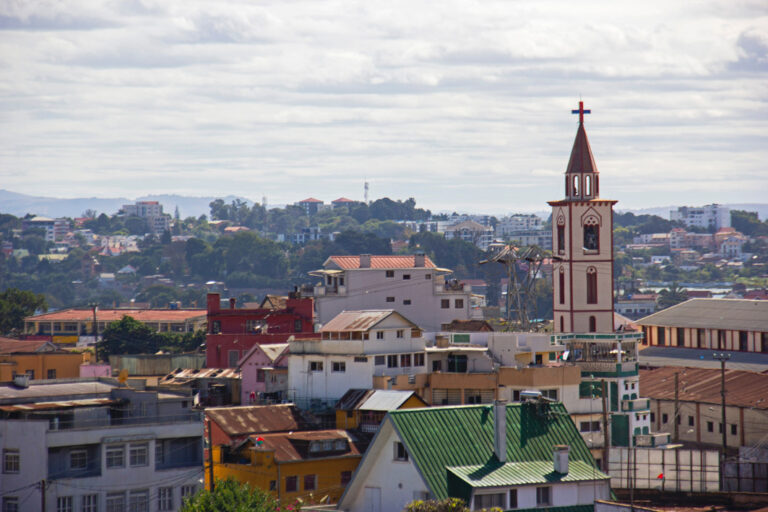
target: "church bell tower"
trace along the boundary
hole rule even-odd
[[[578,110],[571,111],[579,116],[579,125],[565,175],[565,199],[547,203],[552,207],[554,312],[554,333],[614,333],[613,284],[613,206],[618,201],[599,198],[599,175],[584,126],[584,115],[590,113],[580,100]]]

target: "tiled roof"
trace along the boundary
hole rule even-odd
[[[351,311],[343,311],[337,315],[321,328],[319,332],[351,332],[368,331],[385,319],[392,315],[396,315],[400,317],[414,328],[417,326],[395,311],[391,310],[373,310]]]
[[[257,343],[252,346],[238,362],[238,366],[242,366],[247,360],[251,358],[256,351],[260,351],[274,364],[283,354],[287,352],[289,345],[288,343],[260,344]]]
[[[262,433],[302,430],[305,426],[304,420],[301,416],[300,411],[292,404],[283,404],[279,405],[251,406],[208,408],[204,411],[230,437]]]
[[[768,302],[759,300],[729,299],[712,299],[694,298],[643,318],[637,321],[638,325],[652,326],[707,328],[729,330],[739,330],[768,332]]]
[[[640,370],[640,387],[643,397],[664,400],[675,400],[674,375],[678,373],[679,400],[715,404],[719,405],[721,401],[721,370],[712,368],[671,367],[667,366],[651,370]],[[725,381],[727,405],[763,409],[768,409],[768,374],[747,371],[733,370],[726,368]]]
[[[453,467],[446,468],[452,474],[465,483],[472,487],[494,487],[528,485],[562,482],[572,482],[589,481],[610,479],[610,476],[599,470],[594,466],[581,461],[570,461],[567,474],[555,472],[552,461],[535,461],[531,462],[517,462],[493,465],[476,465]]]
[[[176,322],[183,322],[187,320],[202,319],[206,318],[206,309],[201,309],[98,309],[96,315],[98,322],[105,322],[119,321],[125,316],[129,316],[140,322],[155,322],[159,321]],[[93,313],[91,309],[67,309],[65,310],[32,316],[25,319],[27,321],[93,321]]]
[[[56,347],[49,342],[44,340],[20,340],[0,337],[0,354],[24,353],[45,352],[55,351]]]
[[[332,203],[353,203],[358,202],[344,197],[342,197],[332,201]]]
[[[323,203],[323,201],[312,197],[311,197],[309,198],[308,198],[298,202],[299,203]]]
[[[582,123],[580,124],[575,138],[566,173],[591,172],[597,172],[597,169],[585,129]]]
[[[388,414],[415,464],[437,499],[448,498],[448,486],[445,468],[459,466],[484,465],[495,458],[493,451],[494,423],[493,406],[485,405],[440,407],[392,411]],[[562,404],[556,403],[546,405],[514,403],[506,405],[506,419],[507,431],[506,442],[507,462],[550,462],[553,458],[553,446],[563,444],[570,444],[570,461],[581,461],[589,465],[594,465],[594,461],[585,443]]]
[[[371,255],[371,261],[370,268],[375,269],[399,269],[422,268],[435,268],[435,265],[428,256],[425,256],[425,263],[423,267],[415,267],[415,255]],[[360,268],[360,257],[356,255],[352,256],[330,256],[324,266],[329,263],[333,263],[341,269],[347,270]]]
[[[298,449],[294,441],[331,440],[344,439],[348,441],[348,450],[340,452],[335,451],[326,457],[346,457],[353,456],[360,457],[364,450],[364,446],[359,446],[357,440],[344,430],[327,430],[265,434],[261,436],[265,443],[256,450],[275,450],[274,459],[279,462],[291,462],[324,457],[321,453],[316,457],[311,457],[303,450]]]

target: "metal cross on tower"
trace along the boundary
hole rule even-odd
[[[584,114],[591,114],[591,109],[589,109],[585,110],[584,108],[583,101],[579,101],[579,109],[577,110],[572,110],[572,114],[579,114],[579,123],[583,125],[584,118]]]

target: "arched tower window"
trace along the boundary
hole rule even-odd
[[[589,332],[596,332],[596,317],[594,316],[590,316],[589,319]]]
[[[597,272],[596,267],[589,267],[586,274],[587,292],[587,304],[598,304]]]
[[[561,214],[557,218],[557,249],[558,254],[565,254],[565,217]]]
[[[573,196],[578,198],[579,194],[579,176],[574,174],[573,179]]]
[[[560,266],[559,273],[559,304],[565,304],[565,277],[564,268]]]
[[[592,184],[591,177],[589,176],[585,176],[584,189],[584,196],[586,197],[590,197],[592,193]]]
[[[583,223],[583,246],[584,250],[593,251],[600,251],[599,247],[600,243],[599,238],[599,219],[593,216],[588,216]]]
[[[567,174],[565,177],[565,196],[566,198],[570,197],[570,178]]]

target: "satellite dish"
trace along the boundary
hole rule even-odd
[[[127,369],[122,369],[124,370],[121,370],[117,379],[120,384],[125,384],[127,380],[129,373]]]

